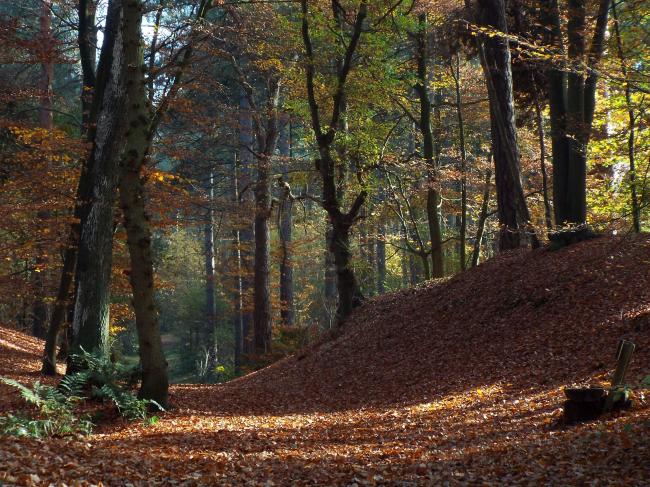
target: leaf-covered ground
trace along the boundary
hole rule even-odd
[[[261,371],[221,386],[175,386],[171,392],[174,409],[153,426],[115,422],[98,429],[97,433],[85,439],[19,440],[0,436],[0,481],[6,484],[211,485],[577,485],[650,485],[650,403],[639,390],[632,410],[569,429],[557,425],[566,384],[606,382],[613,367],[617,339],[625,337],[638,344],[628,379],[632,384],[650,372],[650,236],[597,239],[558,251],[511,252],[449,280],[377,298],[360,308],[342,333]],[[0,373],[31,381],[37,377],[40,342],[0,327]],[[19,401],[5,388],[0,388],[0,411],[15,408]]]

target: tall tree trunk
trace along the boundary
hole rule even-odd
[[[43,0],[39,19],[40,27],[39,36],[42,49],[41,75],[39,82],[39,126],[51,134],[54,127],[53,120],[53,94],[52,90],[54,73],[54,67],[49,50],[52,44],[51,15],[52,0]],[[43,272],[46,267],[45,250],[40,243],[37,247],[38,253],[35,272],[33,272],[33,282],[36,293],[32,311],[32,335],[43,339],[46,335],[47,308],[46,299],[47,295]],[[41,225],[46,226],[51,214],[46,210],[40,210],[37,215]]]
[[[567,30],[568,50],[564,45],[560,10],[557,0],[550,0],[542,9],[542,21],[548,28],[550,43],[556,52],[548,71],[549,81],[549,103],[551,115],[553,170],[553,193],[555,220],[556,225],[584,226],[586,222],[586,181],[588,144],[591,136],[599,64],[604,50],[604,43],[611,0],[600,0],[591,46],[587,51],[586,38],[586,0],[569,0],[567,7],[568,15]],[[557,62],[557,56],[565,60],[565,65]]]
[[[81,102],[82,120],[82,133],[88,142],[93,142],[95,121],[106,78],[106,73],[100,73],[101,86],[95,91],[96,80],[95,71],[97,34],[95,28],[95,19],[96,3],[92,0],[79,0],[79,17],[78,40],[82,72]],[[67,311],[75,301],[71,288],[77,263],[77,245],[79,241],[79,223],[72,223],[63,254],[63,264],[56,297],[45,339],[45,347],[41,372],[46,375],[56,375],[56,345],[60,330],[64,323]],[[90,198],[90,185],[88,179],[88,158],[83,158],[82,165],[75,201],[74,218],[78,221],[81,217],[81,202]],[[105,34],[105,46],[101,46],[104,59],[102,71],[106,72],[113,40]],[[66,344],[69,337],[71,333],[66,333]]]
[[[95,19],[96,3],[92,0],[80,0],[78,12],[79,17],[78,40],[82,70],[81,102],[82,106],[82,133],[89,143],[94,143],[95,125],[109,70],[115,31],[105,31],[104,41],[101,52],[101,60],[99,72],[95,75],[96,49],[96,40]],[[82,159],[82,166],[75,199],[74,218],[75,222],[71,225],[64,251],[63,264],[56,298],[46,336],[42,368],[42,374],[53,376],[56,372],[56,353],[57,339],[66,317],[67,310],[74,307],[75,297],[72,289],[77,259],[77,248],[79,240],[82,203],[90,198],[92,189],[89,179],[88,163],[90,158],[86,157]],[[68,339],[72,338],[72,332],[65,334]],[[67,327],[73,323],[70,319]]]
[[[497,205],[500,227],[499,250],[507,250],[530,244],[534,246],[538,243],[530,222],[530,218],[522,186],[520,170],[520,158],[517,141],[509,43],[506,37],[507,26],[504,0],[478,0],[479,18],[482,26],[492,31],[489,35],[482,35],[480,41],[481,60],[487,84],[489,97],[492,141],[492,152],[494,156],[497,197]]]
[[[271,310],[270,283],[270,238],[269,219],[271,215],[271,200],[270,183],[271,161],[270,156],[258,157],[258,176],[255,191],[256,204],[255,217],[255,254],[254,277],[254,351],[257,356],[271,352],[272,319]]]
[[[337,193],[336,166],[333,157],[333,146],[343,113],[341,108],[345,106],[346,85],[368,12],[367,0],[362,0],[357,12],[349,42],[346,46],[343,61],[337,69],[336,90],[333,99],[331,120],[326,128],[321,123],[321,111],[316,98],[314,53],[310,31],[308,0],[301,0],[302,20],[302,37],[307,60],[306,75],[307,93],[313,131],[317,142],[319,156],[315,163],[316,168],[320,174],[323,187],[322,205],[327,213],[332,229],[332,237],[329,243],[336,265],[338,298],[337,323],[340,327],[354,308],[363,302],[363,296],[359,288],[352,265],[350,245],[350,231],[357,219],[367,196],[366,191],[362,191],[357,195],[348,212],[341,211],[341,201]],[[338,19],[340,5],[333,3],[334,17]]]
[[[460,54],[457,52],[455,57],[456,63],[456,67],[451,63],[452,76],[454,80],[455,92],[455,100],[458,124],[459,145],[461,160],[460,170],[461,174],[461,205],[459,245],[460,249],[459,256],[461,270],[465,270],[467,265],[466,246],[467,224],[467,161],[464,120],[462,106],[460,68]]]
[[[119,189],[121,207],[124,218],[131,267],[129,276],[132,289],[142,375],[139,397],[154,400],[163,406],[167,405],[168,385],[167,364],[163,350],[155,298],[154,271],[151,247],[151,229],[145,206],[144,182],[140,174],[150,150],[152,137],[152,115],[146,92],[145,68],[142,46],[141,25],[144,5],[138,0],[128,0],[124,6],[124,43],[128,48],[124,58],[128,68],[127,90],[128,112],[128,130],[121,168]]]
[[[254,353],[253,326],[253,307],[251,290],[255,287],[250,277],[254,275],[254,223],[248,220],[248,215],[254,214],[255,210],[254,197],[254,185],[252,175],[254,162],[250,149],[254,144],[251,109],[243,89],[240,95],[239,128],[239,181],[238,185],[240,206],[246,210],[243,216],[244,221],[240,227],[239,236],[242,268],[241,277],[241,286],[243,350],[245,355],[250,355]]]
[[[281,319],[284,326],[291,326],[295,325],[294,307],[293,257],[292,242],[293,220],[292,222],[293,200],[290,187],[286,182],[281,189],[280,205],[278,211],[278,233],[281,247],[280,266],[280,287]],[[292,123],[290,119],[280,140],[279,149],[280,155],[288,159],[283,162],[283,181],[287,182],[289,175],[288,170],[290,162],[293,156],[293,144]]]
[[[208,352],[209,362],[209,369],[212,370],[216,364],[217,360],[217,346],[215,334],[216,322],[215,271],[215,238],[214,195],[214,175],[212,170],[210,170],[209,181],[207,190],[208,200],[207,202],[206,219],[204,226],[205,289],[206,295],[206,319],[203,337],[204,343]]]
[[[257,181],[255,187],[255,258],[254,281],[254,351],[256,355],[271,353],[272,343],[272,323],[270,277],[270,221],[272,209],[271,180],[272,158],[275,152],[279,136],[279,124],[278,109],[280,97],[280,80],[273,76],[267,79],[267,101],[264,112],[264,120],[263,127],[260,119],[261,115],[258,110],[256,122],[257,156]],[[254,108],[254,99],[250,83],[245,85],[250,106]]]
[[[427,203],[427,216],[430,235],[432,267],[432,276],[436,278],[444,276],[441,218],[440,210],[441,204],[441,198],[437,186],[439,184],[438,177],[439,168],[434,145],[434,137],[431,122],[432,107],[428,85],[428,23],[426,13],[421,13],[418,18],[418,29],[416,37],[417,81],[414,87],[420,102],[420,117],[418,126],[423,138],[423,155],[427,164],[428,178]]]
[[[81,203],[80,234],[75,282],[76,296],[73,327],[74,337],[71,352],[76,353],[82,349],[108,355],[108,337],[114,206],[119,173],[118,166],[124,138],[122,118],[126,112],[126,97],[125,84],[128,71],[127,59],[132,59],[139,49],[139,41],[133,44],[125,44],[124,39],[133,39],[131,29],[137,27],[131,17],[131,7],[127,16],[120,0],[111,0],[108,9],[106,27],[108,38],[114,38],[106,84],[96,124],[94,143],[88,162],[88,178],[92,190],[90,199]]]

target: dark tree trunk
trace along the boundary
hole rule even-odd
[[[321,123],[321,110],[316,99],[314,54],[310,32],[308,0],[301,0],[302,12],[302,35],[307,61],[306,77],[307,93],[313,131],[317,142],[319,157],[316,162],[316,168],[320,174],[323,186],[322,206],[327,213],[332,229],[329,245],[334,257],[337,276],[338,305],[337,314],[337,323],[339,327],[351,313],[354,307],[362,303],[363,297],[358,285],[352,265],[350,246],[350,231],[357,218],[368,194],[364,191],[359,192],[348,212],[341,211],[341,202],[337,192],[336,169],[333,157],[333,146],[343,113],[347,79],[352,66],[353,58],[359,43],[368,9],[366,0],[362,0],[357,13],[349,43],[347,43],[343,60],[337,70],[336,83],[336,91],[333,98],[331,119],[326,129]],[[333,4],[335,19],[340,14],[336,11],[340,6]]]
[[[497,196],[497,205],[500,228],[499,250],[506,250],[537,243],[537,239],[532,228],[521,181],[520,162],[516,130],[509,42],[504,36],[507,32],[507,26],[504,0],[478,0],[479,10],[478,17],[482,26],[490,30],[492,35],[482,35],[480,41],[481,60],[487,84],[490,104],[491,131],[492,137],[492,151],[494,159]]]
[[[95,92],[97,79],[95,74],[96,48],[95,14],[96,6],[94,0],[80,0],[78,12],[79,16],[78,41],[82,70],[82,88],[81,92],[82,112],[82,133],[88,142],[92,143],[95,131],[94,126],[99,105],[99,100],[102,96],[109,66],[110,52],[114,39],[110,38],[111,32],[106,32],[101,56],[103,60],[101,69],[98,74],[101,84]],[[66,316],[66,311],[75,301],[74,295],[71,291],[77,260],[77,247],[79,239],[79,223],[72,223],[64,252],[62,269],[56,298],[46,336],[42,370],[44,375],[54,375],[56,371],[56,352],[57,338]],[[83,158],[82,167],[75,200],[74,219],[79,222],[81,216],[81,202],[90,198],[90,183],[88,179],[88,158]],[[67,332],[68,339],[71,333]]]
[[[138,337],[140,362],[142,370],[142,380],[139,394],[140,398],[155,400],[165,408],[167,404],[168,386],[167,365],[162,346],[155,295],[153,260],[151,249],[151,230],[145,206],[144,185],[141,173],[151,146],[152,134],[152,117],[146,93],[145,69],[142,48],[141,25],[143,10],[141,1],[129,0],[124,7],[125,46],[136,46],[136,49],[129,49],[125,56],[128,68],[127,91],[129,110],[128,130],[124,155],[122,160],[119,189],[121,207],[124,218],[131,267],[129,276],[131,284]]]
[[[43,54],[43,61],[41,65],[41,74],[39,82],[39,124],[41,128],[51,133],[54,127],[53,120],[53,89],[54,65],[47,52],[52,41],[51,16],[51,10],[52,4],[51,0],[43,0],[39,20],[40,25],[39,40],[42,46]],[[46,270],[47,262],[44,256],[45,250],[40,243],[37,247],[38,253],[35,264],[36,269],[33,273],[33,282],[35,290],[35,298],[32,310],[32,335],[39,338],[45,338],[47,329],[46,324],[48,307],[46,303],[47,293],[43,271]],[[41,225],[46,226],[51,215],[47,210],[40,210],[37,215]]]
[[[128,70],[125,58],[131,56],[131,51],[138,50],[139,42],[128,46],[123,42],[126,29],[133,27],[133,22],[127,21],[122,11],[122,1],[114,0],[109,3],[107,17],[105,39],[113,39],[110,60],[106,65],[107,70],[106,83],[97,119],[93,146],[88,161],[88,177],[91,197],[80,204],[80,235],[75,280],[76,296],[73,329],[73,341],[71,352],[76,354],[82,348],[89,352],[108,353],[108,335],[114,211],[115,196],[119,173],[118,168],[119,158],[124,139],[122,119],[126,110],[126,94],[124,85]]]
[[[440,209],[441,205],[441,198],[437,188],[439,171],[436,150],[434,146],[434,137],[431,122],[432,105],[428,85],[428,27],[427,15],[423,13],[418,16],[418,30],[416,36],[417,82],[414,87],[418,95],[420,103],[420,117],[418,126],[423,138],[423,155],[427,165],[428,177],[427,204],[427,216],[430,235],[432,267],[432,277],[436,278],[444,276],[441,219]]]
[[[258,157],[258,176],[255,191],[256,204],[255,219],[255,254],[254,277],[254,312],[253,316],[254,330],[254,354],[259,355],[269,353],[271,349],[272,324],[270,288],[270,236],[269,221],[271,214],[271,200],[270,183],[271,161],[269,154],[264,157]]]
[[[293,143],[292,124],[290,119],[278,144],[281,157],[289,158],[283,162],[283,180],[285,184],[281,187],[280,205],[278,211],[278,233],[281,247],[280,264],[280,287],[281,319],[284,326],[291,326],[295,325],[294,307],[293,257],[292,242],[292,234],[293,226],[292,215],[294,202],[290,186],[286,182],[289,176],[288,168],[293,155]]]
[[[589,50],[586,41],[586,0],[569,0],[567,7],[568,13],[567,32],[568,50],[564,45],[561,23],[561,15],[557,0],[550,0],[541,10],[541,18],[549,33],[549,41],[555,52],[553,62],[548,69],[550,118],[552,135],[553,177],[553,195],[555,222],[558,226],[581,226],[586,224],[586,184],[587,150],[591,135],[599,64],[603,53],[611,0],[600,0],[595,29]],[[565,61],[564,66],[557,61],[558,56]]]
[[[254,304],[253,317],[253,350],[256,355],[271,353],[272,343],[272,322],[270,280],[270,227],[269,222],[272,210],[271,181],[272,158],[275,152],[279,135],[278,109],[280,96],[280,80],[271,75],[267,80],[267,102],[262,110],[258,109],[255,100],[252,84],[246,81],[245,75],[239,71],[243,93],[252,116],[256,145],[243,146],[244,150],[255,151],[257,162],[257,178],[254,189],[255,207],[254,229],[255,233],[255,249],[253,297]]]

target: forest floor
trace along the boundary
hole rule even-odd
[[[633,237],[600,238],[556,251],[509,252],[455,277],[373,299],[356,311],[341,333],[265,369],[220,386],[177,385],[171,390],[172,409],[155,425],[115,422],[99,427],[93,435],[80,439],[53,439],[41,441],[0,437],[0,484],[75,485],[313,485],[650,485],[650,391],[637,391],[632,409],[572,428],[559,425],[565,385],[607,382],[614,366],[617,341],[624,336],[638,344],[627,381],[634,384],[650,372],[650,236]],[[37,378],[41,342],[2,327],[0,331],[0,373],[30,382]],[[20,406],[16,394],[0,387],[0,412]]]

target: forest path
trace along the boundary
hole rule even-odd
[[[357,311],[341,334],[297,355],[223,386],[180,385],[171,389],[174,409],[153,426],[119,423],[104,426],[89,438],[78,440],[53,439],[47,441],[0,439],[0,478],[22,485],[75,480],[89,483],[151,485],[427,485],[585,485],[650,485],[650,404],[639,392],[634,408],[615,417],[565,429],[557,427],[566,384],[607,381],[614,363],[613,355],[618,338],[632,339],[638,346],[628,379],[633,383],[650,371],[650,237],[600,238],[558,251],[511,252],[450,280],[376,298]],[[3,328],[0,344],[0,375],[11,372],[32,382],[40,353],[38,341],[18,335],[8,336]],[[0,388],[0,409],[6,409],[6,390]]]

